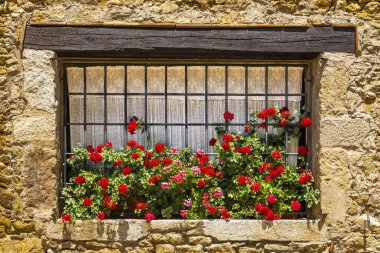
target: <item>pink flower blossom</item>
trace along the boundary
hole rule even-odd
[[[219,190],[213,192],[214,197],[218,199],[222,197],[223,195],[223,191]]]
[[[180,214],[182,218],[186,218],[188,214],[188,210],[182,210],[181,209]]]
[[[196,151],[196,155],[197,157],[201,157],[205,155],[205,151],[203,149],[199,149]]]
[[[170,177],[170,180],[171,182],[182,183],[185,176],[185,172],[184,171],[180,171],[177,175]]]
[[[150,222],[155,219],[155,217],[153,213],[146,213],[145,215],[145,219],[149,222]]]
[[[184,200],[183,205],[186,207],[190,207],[192,204],[192,200],[190,199],[186,199],[188,200]]]
[[[191,169],[194,174],[200,174],[201,172],[200,168],[196,166],[194,167],[191,168]]]
[[[169,189],[169,183],[167,182],[162,182],[161,184],[161,188],[164,190]]]

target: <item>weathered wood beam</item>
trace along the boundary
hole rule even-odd
[[[104,56],[127,57],[206,57],[214,58],[227,57],[242,58],[246,57],[255,58],[280,58],[293,55],[299,58],[309,58],[319,53],[330,51],[354,53],[356,48],[356,32],[355,27],[268,27],[244,28],[180,28],[122,27],[60,26],[27,26],[23,48],[52,50],[63,56]]]

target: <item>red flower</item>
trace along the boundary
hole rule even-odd
[[[265,177],[265,181],[268,182],[272,180],[271,175],[270,177],[269,175]]]
[[[150,213],[146,213],[145,216],[145,220],[146,218],[147,222],[150,222],[155,219],[155,218],[154,214]]]
[[[277,169],[272,169],[270,172],[271,179],[272,177],[273,179],[278,177],[279,176],[283,173],[284,169],[282,166],[278,166],[278,167],[275,168]]]
[[[203,157],[199,158],[199,164],[203,166],[204,165],[208,163],[209,161],[209,157],[207,156],[201,156]]]
[[[210,138],[209,145],[210,146],[214,146],[216,144],[217,140],[218,139],[213,138],[211,140]]]
[[[200,187],[203,187],[207,185],[207,181],[203,179],[202,181],[201,179],[197,181],[199,182],[196,184]]]
[[[310,127],[312,124],[312,120],[310,118],[306,117],[305,117],[301,119],[301,126],[305,128]]]
[[[244,128],[244,132],[251,132],[253,128],[251,125],[245,125]]]
[[[231,215],[227,209],[224,209],[221,213],[222,217],[221,215],[221,218],[224,219],[228,220],[231,216]]]
[[[132,173],[132,169],[130,167],[126,167],[122,170],[122,174],[126,176],[127,175],[131,174]]]
[[[275,215],[275,213],[271,210],[270,209],[266,211],[264,218],[266,220],[272,221],[275,220],[279,220],[280,218],[279,216]]]
[[[88,198],[86,198],[84,199],[82,205],[83,203],[83,206],[87,207],[91,206],[93,202],[92,199]]]
[[[134,140],[130,140],[127,144],[127,146],[133,148],[137,147],[137,142]]]
[[[280,113],[285,112],[289,112],[289,111],[288,107],[284,107],[286,106],[283,107],[280,109]]]
[[[299,146],[298,149],[298,154],[302,156],[307,156],[309,152],[309,149],[305,146]]]
[[[134,116],[130,118],[130,122],[136,122],[140,119],[136,116]]]
[[[112,142],[106,142],[105,145],[107,148],[112,148]]]
[[[114,166],[116,167],[120,167],[124,165],[122,161],[121,160],[117,160],[114,162]]]
[[[225,133],[222,139],[227,142],[231,142],[235,140],[234,139],[230,134],[226,133],[226,135]]]
[[[266,171],[266,170],[270,170],[269,171],[273,169],[273,165],[270,163],[265,162],[258,167],[258,171],[262,173]]]
[[[96,149],[96,151],[100,153],[100,151],[101,153],[104,147],[103,145],[98,145]]]
[[[166,151],[165,150],[165,145],[162,143],[157,143],[155,146],[155,151],[158,153]]]
[[[262,122],[260,125],[260,128],[265,129],[266,127],[266,122]]]
[[[234,119],[234,114],[227,111],[224,113],[224,118],[226,121],[230,121]]]
[[[93,162],[97,163],[101,162],[103,158],[100,154],[99,152],[93,152],[91,153],[90,154],[90,158]]]
[[[164,166],[168,166],[172,164],[172,160],[169,158],[165,157],[162,161],[162,163]]]
[[[126,195],[129,191],[129,190],[126,184],[121,184],[120,186],[119,184],[118,190],[119,194],[123,194]]]
[[[159,160],[155,159],[153,159],[152,162],[151,160],[149,165],[151,169],[152,168],[160,165],[160,164]]]
[[[140,150],[144,150],[145,149],[144,145],[137,145],[137,147],[136,148]]]
[[[277,113],[275,108],[268,108],[267,111],[268,116],[271,117],[275,116]]]
[[[264,120],[268,118],[269,114],[268,116],[268,111],[265,109],[264,109],[258,113],[258,116],[259,118]]]
[[[102,220],[104,220],[106,216],[104,212],[99,211],[97,214],[97,219]]]
[[[229,142],[225,142],[222,144],[222,148],[226,151],[228,151],[230,149],[230,145]]]
[[[240,175],[242,176],[240,176],[236,179],[237,183],[241,185],[242,186],[244,186],[251,183],[252,181],[252,179],[248,177],[244,176]]]
[[[148,182],[151,184],[153,184],[157,182],[159,178],[157,175],[154,176],[148,179]]]
[[[254,207],[257,212],[262,213],[266,213],[269,208],[267,208],[269,207],[260,203],[256,203]]]
[[[140,156],[138,153],[133,153],[131,156],[132,159],[135,160],[141,157]]]
[[[117,206],[116,203],[111,203],[111,196],[107,195],[104,199],[103,203],[105,204],[106,208],[111,210],[116,209]]]
[[[282,155],[280,151],[277,150],[273,152],[271,156],[272,156],[273,159],[278,160],[282,158]]]
[[[243,155],[246,155],[251,153],[252,149],[251,151],[251,146],[248,145],[244,146],[237,151]]]
[[[300,202],[296,200],[297,201],[292,201],[291,203],[291,207],[295,212],[296,210],[296,212],[300,210],[301,206]]]
[[[282,119],[278,120],[278,125],[281,126],[285,126],[289,124],[289,120],[285,119]]]
[[[210,214],[213,215],[216,213],[217,209],[215,206],[209,206],[207,209]]]
[[[274,204],[276,202],[276,198],[275,195],[271,194],[272,195],[268,195],[267,198],[266,198],[269,204]]]
[[[145,158],[149,158],[148,159],[152,157],[153,155],[153,153],[148,151],[146,151],[145,156]]]
[[[260,191],[261,187],[259,182],[254,182],[251,186],[251,191],[256,191],[254,192]]]
[[[79,175],[79,176],[76,177],[74,181],[76,183],[80,185],[85,183],[86,179],[85,181],[85,177]]]
[[[217,175],[218,178],[222,179],[224,176],[225,175],[221,172],[218,172]]]
[[[182,210],[181,209],[180,214],[182,218],[186,218],[188,214],[188,210]]]
[[[136,129],[139,127],[137,123],[134,121],[132,121],[128,126],[128,131],[131,135],[135,134]]]
[[[290,117],[291,115],[289,111],[283,111],[281,112],[280,113],[282,118],[286,119]]]
[[[109,186],[109,180],[106,178],[101,178],[99,182],[99,186],[105,189],[106,188]]]
[[[299,180],[300,184],[306,184],[313,179],[312,174],[309,172],[307,172],[305,173],[301,175],[300,174]]]
[[[71,215],[69,214],[63,214],[61,218],[62,220],[62,222],[71,222]]]
[[[91,153],[95,151],[92,146],[93,145],[91,145],[87,147],[87,150]]]
[[[146,210],[147,208],[147,207],[146,203],[136,203],[136,205],[135,209],[138,210]]]

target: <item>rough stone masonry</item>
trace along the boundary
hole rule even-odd
[[[227,252],[380,252],[380,31],[380,3],[376,0],[251,0],[14,0],[1,0],[0,5],[0,210],[0,252]],[[59,98],[60,94],[59,67],[55,53],[50,51],[21,50],[25,26],[27,22],[46,23],[175,23],[222,24],[300,24],[321,25],[350,23],[358,26],[359,54],[333,53],[323,53],[313,61],[313,114],[316,124],[313,137],[313,165],[317,172],[317,182],[321,192],[321,202],[316,220],[302,221],[278,221],[271,223],[260,221],[232,221],[228,223],[219,221],[154,221],[150,224],[139,220],[79,221],[69,225],[62,224],[57,216],[57,202],[60,167]],[[371,228],[364,227],[367,212],[371,218]]]

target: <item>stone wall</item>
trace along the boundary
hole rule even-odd
[[[280,1],[264,0],[108,0],[8,0],[0,2],[0,239],[0,252],[66,252],[106,249],[123,252],[130,247],[141,252],[157,251],[170,252],[175,248],[179,252],[203,251],[216,252],[310,252],[324,252],[334,243],[335,252],[380,252],[380,157],[379,153],[380,145],[380,2],[368,0],[284,0]],[[59,153],[60,142],[59,135],[60,116],[58,112],[60,84],[56,57],[54,52],[21,50],[25,24],[30,21],[42,23],[46,22],[127,23],[138,22],[151,23],[164,22],[187,23],[214,23],[235,24],[239,23],[298,24],[335,24],[350,23],[358,26],[359,54],[323,53],[313,63],[313,116],[316,123],[313,130],[313,164],[318,174],[318,184],[321,190],[321,203],[318,212],[318,237],[311,236],[303,240],[281,240],[293,231],[302,230],[302,224],[291,226],[284,221],[275,222],[274,227],[282,223],[274,238],[263,238],[256,234],[248,234],[250,239],[241,241],[233,239],[234,226],[226,227],[217,221],[188,222],[183,228],[179,221],[167,221],[178,228],[164,231],[154,228],[158,221],[147,224],[141,221],[104,225],[100,222],[76,223],[67,227],[54,222],[57,218],[57,192],[60,166]],[[111,230],[107,235],[114,237],[106,241],[92,237],[85,241],[72,237],[63,237],[71,234],[71,229],[99,231],[106,228]],[[133,223],[144,227],[144,236],[134,241],[113,239],[123,237],[124,230],[112,230],[116,226],[133,227]],[[366,230],[364,220],[368,212],[371,218],[371,228]],[[221,232],[231,233],[229,242],[218,237]],[[261,227],[263,233],[269,230],[252,220],[251,229]],[[216,227],[212,234],[197,231],[212,226]],[[131,234],[137,231],[127,229]]]

